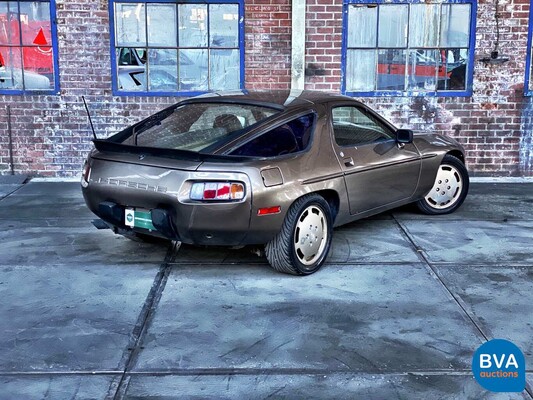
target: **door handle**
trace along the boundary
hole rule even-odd
[[[344,158],[343,161],[346,167],[351,167],[355,165],[352,157],[346,157],[348,158]]]

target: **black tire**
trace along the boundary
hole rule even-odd
[[[464,201],[467,195],[469,187],[469,177],[468,172],[464,164],[456,157],[448,154],[444,156],[436,176],[434,185],[430,191],[423,198],[416,202],[416,204],[421,212],[430,215],[441,215],[451,213],[460,207]],[[441,202],[438,201],[440,195],[445,196],[445,200]],[[452,191],[446,195],[447,189]],[[453,193],[451,198],[448,200],[450,193]]]
[[[276,270],[280,272],[295,275],[308,275],[317,271],[323,264],[329,252],[332,238],[332,218],[330,206],[324,198],[316,194],[310,194],[297,199],[289,208],[280,232],[265,246],[265,254],[271,266]],[[318,224],[314,227],[317,236],[310,232],[311,236],[302,237],[300,242],[300,223],[310,217],[321,222],[321,229]],[[305,250],[312,252],[316,249],[316,253],[310,255],[308,260],[300,249],[307,239],[312,241]],[[317,244],[313,245],[312,238]]]

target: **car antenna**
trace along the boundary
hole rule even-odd
[[[90,113],[84,96],[82,96],[82,98],[87,114],[93,134],[94,140],[97,140],[97,137],[95,131]]]

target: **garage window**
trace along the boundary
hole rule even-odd
[[[343,72],[343,92],[350,95],[367,96],[380,96],[384,95],[401,96],[437,95],[446,96],[468,96],[472,93],[473,56],[475,33],[476,2],[468,0],[438,3],[411,2],[407,3],[389,2],[368,3],[355,0],[348,0],[344,5]]]
[[[112,53],[113,65],[113,86],[115,94],[192,95],[210,91],[239,89],[243,87],[243,1],[227,2],[178,3],[174,2],[143,3],[126,1],[112,1],[110,6],[113,19]]]
[[[50,1],[0,1],[0,93],[6,94],[45,93],[55,93],[59,91],[58,79],[55,13],[55,4]]]

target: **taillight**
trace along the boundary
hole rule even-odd
[[[192,185],[190,192],[190,199],[200,201],[228,201],[243,200],[245,193],[244,184],[233,182],[197,182]]]
[[[85,161],[82,172],[81,180],[81,184],[83,187],[87,187],[89,182],[91,170],[89,163],[86,161]]]

